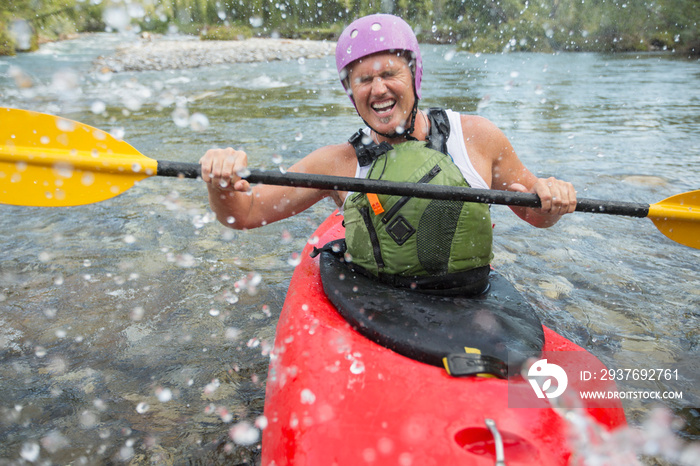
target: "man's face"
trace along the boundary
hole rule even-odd
[[[372,55],[356,61],[350,67],[348,77],[353,99],[359,115],[376,131],[386,134],[401,133],[410,118],[414,103],[413,76],[405,58],[394,53],[385,52]]]

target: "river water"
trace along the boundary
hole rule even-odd
[[[149,178],[113,200],[72,208],[0,207],[0,457],[3,464],[24,460],[94,465],[107,462],[213,464],[254,462],[260,449],[254,424],[261,421],[267,365],[277,320],[298,253],[334,205],[325,201],[292,219],[249,232],[230,231],[212,220],[203,183],[192,180]],[[555,176],[573,182],[581,197],[650,203],[700,187],[700,63],[671,55],[529,54],[471,55],[446,46],[425,45],[424,107],[441,106],[488,117],[506,132],[527,167],[540,176]],[[93,69],[93,59],[112,50],[124,37],[95,35],[43,46],[39,52],[0,60],[0,105],[58,114],[120,135],[142,153],[155,159],[194,162],[210,147],[231,146],[247,150],[253,167],[274,169],[288,166],[318,146],[346,140],[361,124],[336,80],[333,58],[210,67],[189,70],[109,74]],[[509,209],[498,206],[491,209],[495,225],[495,266],[515,283],[540,312],[543,322],[588,349],[613,369],[677,369],[678,380],[651,382],[623,380],[620,389],[682,392],[682,398],[660,401],[686,424],[671,424],[681,442],[700,441],[700,358],[700,253],[663,237],[649,220],[576,213],[549,230],[537,230],[516,219]],[[643,425],[657,402],[624,400],[630,424]],[[654,465],[669,454],[652,446],[643,461]]]

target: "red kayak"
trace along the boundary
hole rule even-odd
[[[340,272],[339,283],[345,285],[329,294],[350,294],[362,304],[357,319],[344,317],[327,296],[321,277],[319,257],[311,258],[312,245],[306,245],[301,263],[296,267],[279,321],[266,387],[265,413],[267,425],[263,432],[262,465],[437,465],[492,465],[504,460],[506,464],[568,465],[572,458],[571,427],[546,399],[537,398],[531,381],[518,374],[501,377],[456,377],[433,361],[430,349],[421,349],[427,339],[416,329],[424,327],[451,327],[456,325],[431,325],[444,311],[418,308],[416,312],[423,320],[410,321],[386,341],[372,327],[392,324],[390,313],[369,313],[376,294],[355,283],[356,277]],[[590,388],[590,382],[571,375],[580,372],[582,362],[571,355],[584,357],[586,372],[594,374],[605,367],[588,352],[551,330],[536,324],[540,332],[542,354],[548,355],[548,362],[564,368],[569,375],[567,390]],[[621,403],[606,401],[579,401],[581,407],[572,409],[586,415],[606,431],[627,425]],[[340,215],[332,215],[317,229],[318,246],[345,236]],[[517,300],[506,293],[498,297],[499,281],[495,281],[491,294],[504,305]],[[483,331],[475,332],[474,323],[463,333],[483,335]],[[514,331],[527,326],[515,318]],[[481,307],[479,300],[475,300],[461,306]],[[411,311],[393,310],[395,316],[409,315]],[[602,386],[607,390],[616,390],[613,384]],[[394,308],[403,306],[394,299]]]

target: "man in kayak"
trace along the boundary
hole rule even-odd
[[[534,193],[541,198],[542,208],[510,207],[520,218],[537,227],[548,227],[555,224],[562,216],[575,210],[576,194],[572,184],[553,178],[539,179],[522,164],[506,136],[491,122],[481,117],[436,109],[425,111],[417,107],[421,96],[422,60],[416,37],[408,24],[397,16],[377,14],[360,18],[347,27],[339,39],[336,50],[336,61],[341,81],[365,127],[344,143],[319,148],[291,167],[288,171],[351,177],[363,177],[393,181],[408,181]],[[238,175],[248,166],[247,153],[228,148],[209,150],[201,159],[202,177],[208,186],[210,205],[221,223],[236,229],[255,228],[299,213],[324,198],[331,197],[344,211],[348,252],[359,269],[394,285],[415,287],[418,281],[428,288],[450,288],[461,283],[475,283],[477,292],[487,283],[492,241],[488,207],[480,204],[356,194],[339,191],[262,185],[252,186]]]

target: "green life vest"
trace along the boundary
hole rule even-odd
[[[492,258],[492,227],[488,205],[484,204],[383,195],[376,196],[384,211],[376,214],[366,193],[353,193],[345,202],[346,247],[352,263],[377,277],[405,277],[446,276],[488,266]],[[424,141],[408,141],[391,147],[388,151],[380,155],[375,154],[367,179],[398,181],[468,187],[469,185],[449,155],[427,147]],[[445,137],[440,147],[445,148]]]

